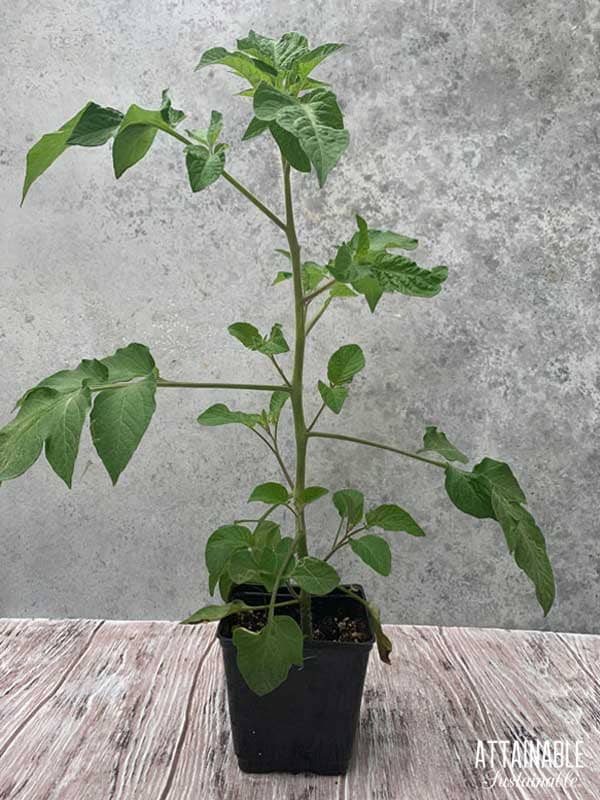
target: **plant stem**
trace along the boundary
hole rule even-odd
[[[281,391],[290,392],[290,387],[283,385],[257,384],[219,383],[206,383],[173,381],[160,378],[157,378],[157,388],[185,388],[208,389],[227,389],[246,390],[265,391],[270,392]],[[90,387],[92,391],[98,391],[109,388],[119,388],[130,385],[130,382],[121,382],[119,383],[100,385]]]
[[[329,560],[334,553],[342,547],[346,545],[350,542],[351,537],[355,534],[367,529],[367,526],[362,526],[346,533],[339,541],[337,541],[339,534],[339,529],[335,539],[334,544],[329,552],[323,559],[325,561]]]
[[[273,212],[266,206],[252,193],[235,179],[227,172],[223,171],[222,176],[252,203],[273,222],[281,229],[287,232],[286,224]]]
[[[310,431],[307,436],[312,437],[345,441],[361,444],[380,449],[393,452],[415,460],[433,465],[445,469],[447,468],[448,464],[437,460],[426,458],[426,457],[384,444],[356,437],[339,434],[328,433],[317,431]]]
[[[328,298],[323,304],[319,310],[314,316],[311,320],[306,327],[306,333],[307,337],[310,332],[323,315],[327,309],[330,303],[331,298]]]
[[[304,297],[304,302],[308,305],[311,301],[331,287],[336,283],[336,279],[332,279],[319,288]]]
[[[251,429],[266,445],[274,455],[290,488],[293,489],[293,481],[284,463],[278,448],[275,443],[273,444],[257,430],[253,428]]]
[[[288,600],[279,602],[280,603],[274,603],[272,606],[273,609],[286,606],[298,604],[299,600],[296,598]],[[248,609],[243,610],[259,610],[268,609],[272,608],[270,603],[266,604],[248,606]]]
[[[303,400],[303,377],[305,346],[305,311],[301,265],[301,252],[295,228],[290,172],[290,165],[282,158],[283,169],[286,222],[285,228],[290,254],[293,276],[295,319],[294,359],[291,392],[291,398],[296,446],[296,471],[294,485],[294,504],[297,510],[296,527],[297,553],[302,558],[308,554],[305,520],[301,498],[305,488],[306,474],[306,456],[308,437],[304,415]],[[301,626],[305,638],[312,637],[311,602],[310,596],[302,589],[300,596]]]
[[[280,366],[276,360],[275,356],[271,355],[269,357],[279,374],[288,388],[288,390],[291,389],[291,385],[288,379]]]
[[[308,427],[307,432],[310,433],[326,406],[326,405],[327,404],[323,403],[310,424]]]

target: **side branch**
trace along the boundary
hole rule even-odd
[[[384,444],[375,442],[368,440],[346,435],[329,433],[317,431],[312,431],[307,434],[310,437],[339,440],[351,442],[360,444],[396,453],[412,459],[427,463],[445,469],[447,468],[447,463],[432,459],[407,451]]]
[[[279,391],[290,392],[290,387],[283,385],[256,384],[218,383],[207,383],[172,381],[160,378],[157,381],[157,387],[162,388],[183,388],[206,389],[225,389],[250,390],[272,392]],[[121,384],[114,384],[109,387],[105,386],[91,387],[92,389],[117,388],[128,384],[125,383]]]
[[[273,212],[245,187],[241,184],[226,171],[223,171],[222,176],[235,188],[251,202],[275,224],[283,231],[287,232],[286,224]]]

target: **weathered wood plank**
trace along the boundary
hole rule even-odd
[[[177,753],[185,716],[182,712],[205,653],[212,643],[214,631],[162,623],[130,623],[106,622],[97,632],[92,643],[52,697],[35,715],[35,724],[16,736],[0,759],[0,798],[57,798],[64,800],[79,800],[84,797],[110,799],[114,798],[161,797]]]
[[[589,800],[600,798],[600,637],[473,629],[441,629],[413,626],[387,626],[395,647],[393,665],[387,668],[373,656],[368,669],[357,750],[347,778],[276,775],[242,775],[238,770],[231,743],[220,650],[214,639],[214,625],[201,628],[154,622],[20,621],[0,621],[0,749],[0,796],[1,800],[151,798],[159,800],[308,800],[480,800],[548,800],[555,797]],[[587,769],[578,771],[576,788],[567,790],[485,787],[493,773],[475,768],[476,740],[526,738],[583,740]],[[501,777],[514,775],[508,767]]]

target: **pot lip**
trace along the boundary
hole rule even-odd
[[[305,640],[304,644],[305,648],[318,649],[342,648],[350,650],[371,649],[375,641],[375,637],[369,613],[364,609],[366,619],[370,636],[367,641],[359,642],[345,642],[309,639]],[[261,586],[257,584],[242,584],[235,587],[230,598],[238,594],[268,596],[268,592]],[[228,620],[225,618],[219,621],[216,636],[222,647],[234,647],[232,637],[223,631]],[[344,588],[349,588],[366,600],[364,589],[361,584],[351,583],[353,584],[343,584]],[[332,596],[348,597],[336,588],[329,595],[315,596],[319,599],[325,599]],[[281,587],[279,593],[285,596],[292,594],[285,587]]]

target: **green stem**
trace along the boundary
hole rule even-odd
[[[282,230],[287,232],[286,224],[273,212],[245,187],[235,179],[227,172],[223,171],[222,176],[254,205]]]
[[[320,287],[304,297],[304,301],[307,305],[309,303],[318,296],[333,286],[337,282],[336,279],[332,279]]]
[[[276,359],[272,354],[269,357],[279,374],[288,388],[288,390],[291,389],[291,385],[287,377],[278,363]]]
[[[367,526],[362,526],[360,527],[348,532],[342,538],[338,543],[337,539],[339,535],[339,530],[333,545],[330,551],[323,559],[324,561],[328,561],[333,555],[338,550],[349,543],[352,536],[355,534],[367,529]]]
[[[248,606],[246,610],[260,610],[283,607],[298,604],[299,600],[295,598],[286,601],[282,601],[278,603],[269,604],[265,604]]]
[[[278,448],[275,443],[273,444],[257,430],[251,427],[252,432],[256,434],[266,445],[271,451],[275,457],[290,488],[293,489],[293,482],[291,477],[282,458]]]
[[[306,476],[306,456],[308,439],[303,406],[303,375],[306,337],[305,328],[305,308],[302,282],[301,253],[295,227],[290,172],[290,165],[283,159],[283,169],[286,223],[285,229],[289,247],[293,276],[295,327],[294,358],[291,391],[291,399],[296,447],[296,471],[294,485],[294,504],[297,510],[296,527],[297,553],[301,558],[306,556],[308,552],[305,520],[301,498],[305,488]],[[300,597],[301,625],[305,638],[312,637],[311,602],[310,596],[302,589]]]
[[[182,388],[211,389],[227,389],[246,390],[265,391],[270,392],[281,391],[290,392],[290,387],[283,385],[259,384],[219,383],[206,383],[173,381],[160,378],[157,381],[157,388]],[[90,387],[92,391],[99,391],[108,388],[120,388],[131,384],[123,382],[120,383],[109,384],[94,386]]]
[[[328,298],[323,304],[318,312],[314,316],[311,320],[306,327],[306,337],[309,334],[328,308],[331,298]]]
[[[308,427],[307,432],[310,433],[310,432],[314,427],[320,416],[324,410],[327,404],[323,403],[310,424]]]
[[[372,441],[347,435],[328,433],[317,431],[312,431],[307,435],[311,437],[338,440],[356,443],[396,453],[415,460],[433,465],[441,468],[446,469],[448,465],[447,463],[432,459],[381,443],[377,443]]]

